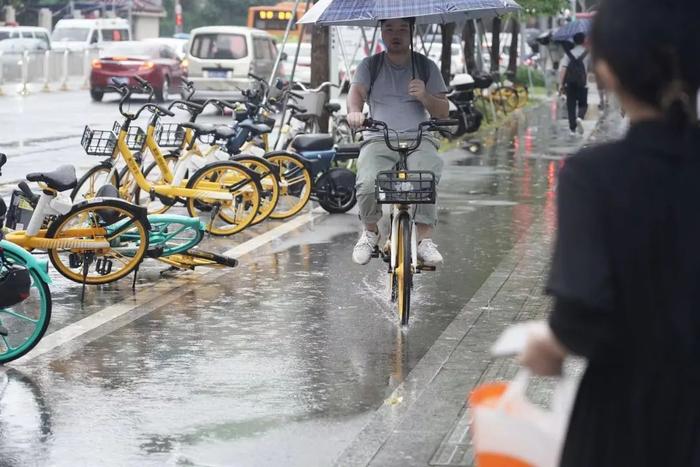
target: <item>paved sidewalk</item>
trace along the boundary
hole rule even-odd
[[[546,318],[552,301],[543,294],[556,227],[554,199],[553,195],[541,217],[534,222],[528,231],[505,258],[403,382],[377,411],[369,423],[336,461],[339,466],[473,466],[473,455],[470,445],[469,424],[470,414],[465,402],[469,392],[481,382],[512,379],[518,367],[512,359],[494,360],[489,353],[489,348],[502,331],[514,322]],[[616,111],[611,111],[613,118],[603,118],[597,123],[587,122],[585,135],[580,144],[619,136],[623,126]],[[528,390],[533,400],[540,403],[546,403],[553,387],[553,380],[543,378],[535,381]],[[571,371],[581,368],[580,362],[573,361]]]

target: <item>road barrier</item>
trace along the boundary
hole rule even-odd
[[[64,50],[10,52],[6,51],[0,53],[0,96],[5,95],[8,89],[16,89],[20,95],[27,95],[31,92],[40,90],[46,92],[61,90],[67,90],[88,89],[92,60],[99,56],[100,49],[90,49],[78,51]]]

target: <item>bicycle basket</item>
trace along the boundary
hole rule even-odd
[[[127,146],[130,150],[134,150],[141,151],[146,143],[146,133],[140,127],[130,126],[127,135]],[[121,125],[119,122],[115,121],[112,132],[116,135],[118,135],[121,129]]]
[[[114,133],[109,130],[92,130],[86,125],[81,141],[81,144],[87,155],[106,156],[111,156],[113,153],[116,145],[117,139]]]
[[[160,125],[156,132],[156,137],[159,147],[180,147],[184,141],[185,131],[178,123],[166,123]]]
[[[5,224],[6,227],[12,230],[24,230],[28,225],[34,211],[34,207],[29,199],[24,194],[21,190],[15,189],[12,193],[9,207],[7,213]]]
[[[424,171],[404,171],[400,172],[392,171],[382,171],[377,176],[375,186],[375,196],[378,204],[434,204],[436,200],[436,184],[434,172]]]
[[[303,99],[299,99],[295,97],[290,97],[295,100],[295,105],[306,110],[306,112],[302,114],[297,114],[297,117],[311,116],[320,117],[323,113],[325,105],[327,101],[327,96],[325,92],[301,91],[294,91],[295,93],[300,95]]]

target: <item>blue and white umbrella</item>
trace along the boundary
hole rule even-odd
[[[495,16],[507,13],[520,11],[521,7],[513,0],[319,0],[301,19],[298,24],[314,24],[326,26],[338,25],[367,26],[371,27],[375,26],[382,20],[411,17],[416,17],[416,24],[442,24]]]
[[[579,33],[589,34],[592,26],[592,19],[580,19],[568,23],[557,30],[554,34],[552,40],[556,42],[573,42],[573,36]]]

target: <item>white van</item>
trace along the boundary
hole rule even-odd
[[[278,51],[274,38],[265,31],[246,27],[228,26],[213,26],[192,29],[186,59],[183,63],[188,68],[188,79],[193,82],[196,92],[193,99],[201,101],[211,98],[238,100],[242,98],[241,90],[249,88],[254,84],[247,74],[252,73],[267,80],[271,74]],[[278,70],[278,75],[282,76],[283,70]]]
[[[39,27],[23,26],[5,26],[0,28],[0,41],[11,40],[14,42],[19,39],[35,39],[41,46],[43,50],[51,50],[51,42],[49,36],[49,32],[47,29]]]
[[[52,43],[53,49],[61,51],[66,49],[76,51],[84,50],[91,47],[98,47],[107,42],[124,41],[130,41],[131,35],[129,24],[127,20],[122,18],[104,18],[102,19],[63,19],[58,21],[52,34]]]

